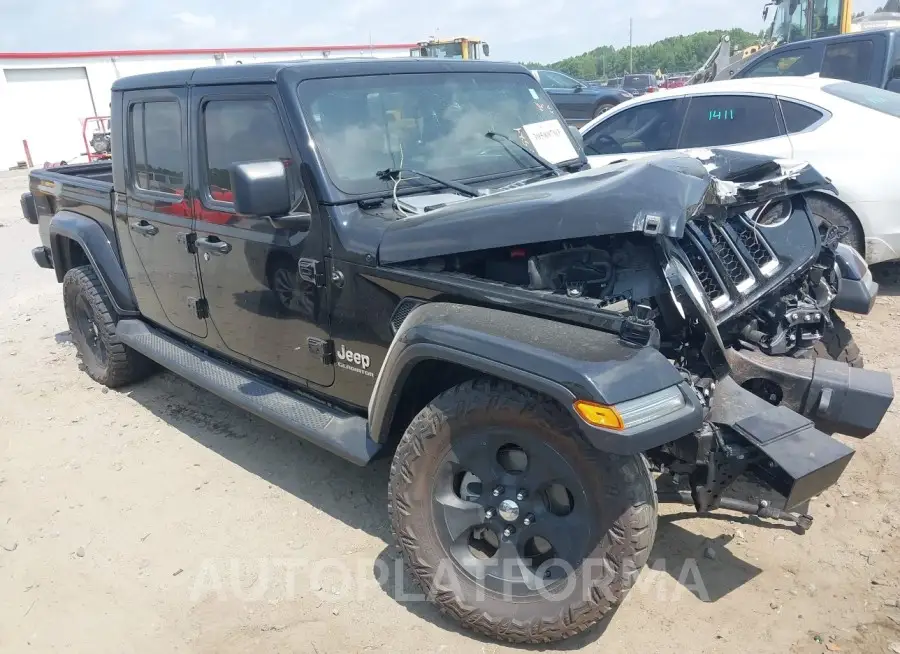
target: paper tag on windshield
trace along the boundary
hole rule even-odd
[[[541,122],[524,125],[523,129],[537,153],[544,158],[554,164],[578,158],[578,154],[563,126],[555,119]]]

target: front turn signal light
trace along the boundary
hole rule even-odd
[[[574,409],[583,420],[592,426],[615,430],[629,429],[653,422],[682,410],[686,405],[686,399],[677,385],[611,406],[599,404],[584,400],[575,400]]]
[[[624,424],[622,419],[618,412],[614,407],[598,404],[583,400],[577,400],[574,404],[574,409],[584,421],[593,426],[616,430],[620,430],[624,429]]]

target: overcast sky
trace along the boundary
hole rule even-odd
[[[582,53],[602,44],[627,45],[629,16],[634,20],[634,44],[650,43],[665,37],[701,30],[740,27],[755,32],[762,28],[762,0],[453,0],[105,0],[0,0],[0,51],[36,51],[294,45],[326,45],[354,43],[404,43],[427,39],[430,35],[478,37],[490,42],[494,59],[551,61]],[[883,0],[854,0],[854,11],[873,11]]]

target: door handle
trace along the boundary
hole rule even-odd
[[[231,251],[232,247],[229,243],[219,240],[209,240],[209,237],[204,237],[196,240],[195,244],[197,248],[216,255],[225,254]]]
[[[145,220],[141,220],[130,224],[130,228],[137,233],[147,236],[151,236],[158,233],[159,229]]]

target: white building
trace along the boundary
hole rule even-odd
[[[45,162],[86,161],[83,128],[85,118],[109,115],[111,85],[118,78],[134,74],[217,65],[330,57],[386,57],[409,56],[414,44],[372,44],[357,45],[208,49],[145,50],[37,53],[0,53],[0,171],[25,162],[41,167]]]

